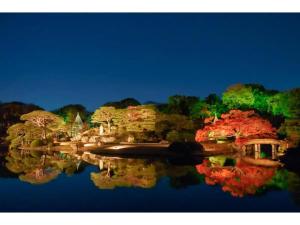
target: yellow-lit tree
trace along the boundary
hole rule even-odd
[[[26,121],[39,128],[41,128],[42,132],[42,139],[47,139],[47,132],[48,130],[53,131],[57,130],[63,123],[63,120],[58,116],[50,112],[40,110],[36,110],[27,114],[22,115],[20,119],[24,121]]]
[[[97,109],[92,116],[92,123],[103,123],[103,122],[107,124],[108,128],[108,132],[111,133],[111,127],[113,119],[117,114],[117,111],[115,107],[109,106],[104,106]]]

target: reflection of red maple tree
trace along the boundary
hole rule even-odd
[[[248,111],[232,110],[228,113],[221,115],[221,119],[212,124],[208,124],[202,129],[197,131],[195,139],[197,142],[201,142],[209,140],[210,138],[214,139],[218,138],[231,137],[236,137],[237,144],[243,141],[243,138],[248,138],[252,137],[259,138],[268,137],[276,138],[276,129],[272,127],[271,123],[269,121],[262,118],[252,110]]]
[[[201,174],[205,174],[205,180],[206,184],[210,185],[221,184],[223,192],[230,192],[232,196],[238,197],[242,197],[248,194],[252,195],[256,193],[257,189],[261,187],[271,180],[275,174],[276,168],[269,168],[250,165],[240,161],[238,161],[235,167],[222,167],[220,166],[212,167],[210,161],[206,159],[203,163],[196,166],[197,171]]]

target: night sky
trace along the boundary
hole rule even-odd
[[[221,94],[231,83],[260,83],[270,89],[284,90],[300,86],[300,14],[0,14],[0,102],[19,101],[36,104],[46,109],[51,110],[67,104],[78,103],[85,105],[90,111],[108,101],[113,101],[132,96],[142,102],[148,101],[165,102],[170,95],[179,94],[204,97],[211,93]]]

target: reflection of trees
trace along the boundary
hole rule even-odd
[[[116,187],[133,187],[150,188],[156,185],[157,178],[156,173],[156,169],[153,163],[147,163],[146,161],[138,159],[133,160],[131,159],[121,159],[119,160],[115,160],[111,162],[109,168],[111,168],[109,174],[107,170],[97,173],[91,173],[91,178],[94,183],[98,188],[103,189],[112,189]]]
[[[91,179],[98,188],[103,189],[112,189],[118,187],[131,187],[150,188],[154,187],[159,180],[163,177],[169,177],[171,187],[176,188],[183,188],[189,185],[193,185],[201,183],[201,175],[198,174],[193,166],[177,166],[169,164],[163,161],[158,160],[154,161],[143,159],[107,159],[103,163],[105,170],[95,173],[96,172],[91,173]]]
[[[73,174],[77,168],[75,159],[63,157],[59,154],[47,155],[37,151],[32,151],[25,154],[18,150],[13,150],[13,149],[8,152],[6,159],[6,168],[10,171],[14,173],[19,175],[19,179],[23,181],[28,182],[32,184],[42,184],[47,183],[56,178],[61,172],[65,172],[69,175]]]
[[[288,185],[286,181],[289,175],[289,173],[285,170],[277,170],[277,168],[264,167],[247,164],[237,159],[235,166],[225,166],[213,163],[207,159],[202,162],[203,163],[196,166],[198,172],[205,175],[205,182],[209,185],[214,185],[218,184],[222,186],[222,190],[225,192],[230,192],[232,196],[241,197],[245,195],[252,195],[261,193],[268,189],[286,189]]]
[[[296,204],[300,206],[300,178],[298,174],[291,172],[289,173],[288,182],[288,189],[290,194],[292,198],[295,203]]]
[[[194,167],[190,167],[188,168],[182,168],[185,173],[181,175],[176,174],[175,176],[170,176],[170,183],[171,187],[178,189],[183,188],[185,188],[191,185],[197,185],[201,183],[203,183],[204,179],[205,178],[198,173],[197,172]]]
[[[42,184],[50,182],[52,180],[53,180],[59,175],[60,171],[53,168],[46,168],[48,169],[41,168],[37,168],[32,171],[25,174],[21,174],[19,177],[20,180],[26,182],[33,184]]]

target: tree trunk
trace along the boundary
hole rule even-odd
[[[46,127],[44,127],[43,130],[43,134],[42,135],[44,140],[48,139],[47,138],[46,133]]]
[[[110,135],[111,131],[111,125],[110,121],[107,121],[108,125],[108,132]]]

